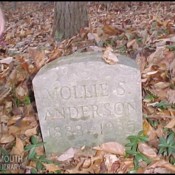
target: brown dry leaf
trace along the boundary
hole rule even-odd
[[[167,98],[169,103],[171,103],[175,104],[175,90],[171,89],[170,88],[167,92]]]
[[[164,89],[160,89],[156,88],[158,89],[154,88],[152,90],[151,88],[151,93],[153,93],[155,95],[159,97],[159,99],[166,99],[167,97],[167,92],[169,89],[168,88]]]
[[[20,100],[23,101],[28,94],[28,87],[26,86],[24,86],[20,84],[16,89],[15,92],[16,97]]]
[[[155,173],[153,172],[160,173],[175,173],[175,166],[164,160],[161,160],[154,162],[150,165],[148,166],[144,172],[145,173],[152,173],[150,172]]]
[[[80,161],[76,166],[75,168],[68,170],[70,169],[66,170],[66,173],[75,174],[79,174],[82,173],[80,174],[94,173],[92,167],[92,159],[91,162],[91,166],[89,168],[85,169],[82,168],[83,162],[84,164],[84,159],[80,159]]]
[[[62,50],[57,48],[57,49],[54,50],[54,52],[52,52],[51,56],[49,58],[49,62],[58,58],[62,55],[63,51],[62,53]]]
[[[171,128],[175,127],[175,118],[172,118],[170,122],[164,127],[166,128]]]
[[[94,33],[88,33],[87,36],[88,40],[94,40],[95,38]]]
[[[113,52],[112,54],[113,49],[110,47],[106,47],[106,48],[104,52],[102,57],[105,62],[112,65],[118,63],[119,61],[117,57]]]
[[[98,37],[101,35],[97,33],[93,33],[93,36],[96,43],[99,44],[101,40],[101,37]]]
[[[8,124],[9,126],[15,124],[21,117],[21,115],[15,115],[13,116],[9,119]]]
[[[49,164],[43,163],[44,167],[45,165],[46,170],[50,172],[54,172],[61,169],[58,165],[53,164]]]
[[[13,126],[9,126],[9,134],[15,134],[15,135],[20,133],[20,128],[16,126],[12,125]]]
[[[119,155],[125,155],[125,147],[122,145],[116,142],[109,142],[105,143],[98,147],[94,147],[93,149],[104,151],[108,153]]]
[[[164,47],[160,47],[156,48],[156,51],[151,54],[147,59],[148,63],[149,63],[152,64],[150,63],[155,64],[159,64],[160,61],[165,58],[164,53],[168,51],[168,49]]]
[[[163,137],[164,133],[163,130],[163,126],[159,125],[158,126],[156,130],[156,133],[159,138],[162,137]]]
[[[3,144],[9,143],[15,140],[15,137],[13,135],[9,134],[3,134],[0,139],[0,143]]]
[[[16,71],[15,73],[14,71],[15,75],[15,79],[13,79],[11,80],[15,83],[16,81],[16,83],[25,81],[28,75],[26,71],[20,66],[17,66]]]
[[[116,157],[118,156],[111,154],[105,154],[104,157],[104,161],[106,166],[109,173],[112,172],[112,167],[113,163],[118,161],[120,159]]]
[[[163,63],[168,67],[170,67],[170,65],[175,58],[175,53],[173,51],[165,50],[164,55],[165,59],[164,59],[159,63],[163,64]]]
[[[151,126],[147,120],[144,120],[143,125],[143,130],[144,134],[148,136],[149,143],[150,142],[151,142],[155,140],[156,140],[157,135],[155,129]]]
[[[144,171],[140,172],[143,174],[171,174],[171,171],[170,171],[165,168],[159,167],[157,167],[153,169],[148,169]]]
[[[173,59],[173,60],[170,64],[169,68],[171,72],[172,77],[175,77],[175,59]]]
[[[25,37],[26,35],[26,31],[22,29],[19,34],[20,34],[21,37]]]
[[[146,75],[153,75],[157,73],[158,73],[157,69],[156,71],[151,71],[146,73]]]
[[[18,60],[21,66],[24,70],[28,71],[29,64],[25,59],[24,55],[18,55],[17,57],[16,55],[16,60]]]
[[[121,31],[110,25],[103,25],[105,26],[101,29],[103,30],[105,34],[111,35],[115,35],[120,34],[124,31]]]
[[[12,149],[11,154],[19,155],[23,155],[24,153],[24,145],[21,139],[17,137],[16,138],[16,144]]]
[[[28,51],[30,55],[31,58],[33,58],[35,66],[36,66],[37,70],[39,70],[46,62],[46,58],[45,51],[44,50],[40,50],[35,48],[32,48],[28,49]]]
[[[60,161],[65,161],[74,157],[74,156],[77,151],[76,149],[72,148],[69,149],[58,157],[57,160]]]
[[[163,20],[162,22],[159,16],[153,16],[153,19],[152,20],[157,22],[160,26],[163,25]]]
[[[6,58],[5,58],[1,60],[0,59],[0,63],[9,64],[13,62],[14,61],[13,57],[8,57]]]
[[[113,173],[117,172],[120,167],[120,161],[115,161],[111,166],[111,173]]]
[[[0,88],[0,102],[9,95],[12,89],[12,87],[11,87],[6,84],[5,85],[1,85]]]
[[[139,143],[138,146],[139,151],[145,155],[146,156],[150,158],[156,158],[157,157],[157,153],[156,153],[155,149],[152,148],[145,143]]]
[[[154,129],[152,127],[146,119],[144,119],[143,124],[143,131],[144,135],[149,135],[149,133]]]
[[[134,39],[130,41],[127,43],[127,48],[133,47],[131,48],[135,49],[133,50],[138,49],[138,45],[136,39]]]
[[[37,149],[35,150],[37,155],[41,155],[45,154],[44,146],[40,146],[35,148]]]
[[[24,134],[28,137],[33,136],[31,135],[36,135],[37,133],[37,128],[38,126],[35,127],[30,129],[27,129]]]
[[[162,89],[166,88],[170,86],[170,83],[168,82],[157,82],[159,83],[155,83],[154,86],[155,88]]]
[[[91,164],[91,160],[92,159],[88,158],[86,160],[85,158],[84,164],[83,162],[82,168],[89,168],[90,167],[92,163]]]

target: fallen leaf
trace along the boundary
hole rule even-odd
[[[159,168],[160,171],[156,173],[175,173],[175,166],[164,160],[157,160],[159,161],[154,162],[148,166],[144,172],[145,173],[150,173],[150,170],[153,174],[155,169],[156,172],[158,169],[159,167],[160,169]],[[163,172],[161,168],[164,168],[166,169],[163,169]]]
[[[5,84],[6,85],[1,85],[0,88],[0,103],[3,99],[4,101],[4,97],[5,99],[10,93],[12,89],[13,88],[9,86]]]
[[[133,47],[131,48],[135,49],[138,49],[138,45],[136,39],[134,39],[132,40],[127,43],[127,48]]]
[[[112,35],[116,35],[117,34],[117,30],[112,26],[108,25],[104,25],[104,27],[102,28],[105,34]]]
[[[175,104],[175,90],[171,89],[170,88],[167,92],[167,98],[169,103],[171,103]]]
[[[44,167],[45,165],[46,170],[50,172],[54,172],[61,169],[58,165],[53,164],[49,164],[43,163]]]
[[[164,127],[166,128],[170,128],[170,129],[174,127],[175,127],[175,118],[172,118],[170,122]]]
[[[112,35],[118,35],[124,32],[123,31],[123,30],[112,26],[110,25],[103,25],[105,26],[101,29],[103,30],[105,34]]]
[[[15,137],[13,135],[9,134],[4,134],[1,136],[0,143],[3,144],[9,143],[15,140]]]
[[[28,87],[26,85],[22,84],[20,84],[17,88],[16,86],[15,94],[18,99],[22,101],[23,101],[28,94]]]
[[[164,133],[163,131],[163,127],[160,125],[159,124],[156,130],[156,133],[159,138],[162,137],[163,137]]]
[[[46,55],[44,50],[40,50],[35,48],[31,48],[28,50],[31,57],[33,58],[34,62],[35,65],[38,70],[46,63]]]
[[[65,161],[74,157],[74,156],[77,151],[76,149],[71,148],[69,149],[64,153],[57,158],[58,161]]]
[[[141,143],[141,141],[138,145],[138,147],[139,151],[145,155],[146,156],[150,158],[156,158],[157,157],[157,153],[156,153],[155,149],[152,148],[145,143]]]
[[[92,163],[90,158],[89,158],[85,159],[85,160],[82,166],[84,168],[89,168],[91,164]]]
[[[157,50],[150,55],[149,56],[147,59],[148,63],[157,64],[163,59],[165,58],[164,53],[169,50],[164,46],[165,47],[159,47],[155,49]]]
[[[112,54],[113,49],[111,47],[107,47],[104,52],[102,57],[105,62],[112,65],[113,64],[115,64],[120,61],[118,59],[117,57],[113,52]]]
[[[105,154],[104,157],[105,160],[104,161],[109,173],[112,172],[112,167],[113,163],[119,160],[120,159],[116,157],[118,156],[111,154]]]
[[[94,40],[95,38],[93,33],[89,33],[87,34],[88,40]]]
[[[170,86],[170,83],[168,82],[157,82],[159,83],[155,83],[154,86],[155,88],[162,89],[166,88]]]
[[[0,63],[9,64],[14,61],[13,58],[14,57],[8,57],[6,58],[5,58],[1,60],[0,59]]]
[[[26,130],[25,133],[26,136],[29,137],[33,135],[36,135],[37,133],[37,127],[39,126],[36,126],[36,127],[29,129]]]
[[[9,126],[9,134],[16,134],[20,133],[20,128],[16,126],[12,125],[13,126]]]
[[[89,48],[87,48],[87,51],[93,51],[98,52],[102,52],[102,48],[97,46],[89,46]]]
[[[104,151],[108,153],[120,155],[125,155],[125,147],[122,145],[116,142],[109,142],[105,143],[98,147],[94,147],[93,149]]]
[[[24,153],[24,145],[21,139],[17,137],[16,138],[16,143],[14,147],[12,149],[11,154],[18,155],[23,155]]]

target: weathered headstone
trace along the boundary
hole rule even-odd
[[[38,73],[33,80],[33,86],[43,140],[46,142],[45,147],[47,154],[52,153],[62,153],[70,147],[93,146],[110,141],[116,141],[120,143],[125,143],[127,135],[135,134],[142,129],[142,102],[140,72],[137,67],[136,63],[132,60],[124,56],[119,56],[119,64],[109,65],[102,60],[102,53],[89,52],[85,53],[75,54],[55,60],[42,68]]]

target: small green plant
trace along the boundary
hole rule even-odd
[[[23,99],[25,100],[19,100],[19,99],[15,97],[14,100],[15,98],[15,105],[18,107],[22,105],[27,105],[31,104],[31,101],[29,96],[27,96]]]
[[[37,138],[34,136],[32,136],[31,139],[31,144],[26,146],[25,149],[25,151],[29,151],[28,158],[28,160],[32,160],[32,161],[36,162],[36,168],[32,168],[31,171],[31,173],[35,173],[34,174],[39,172],[43,172],[41,171],[46,169],[45,168],[43,164],[43,163],[47,163],[48,164],[52,163],[57,164],[52,161],[47,159],[45,155],[37,155],[36,150],[36,148],[44,145],[44,143],[43,142],[39,142]],[[59,173],[59,171],[56,172]]]
[[[32,168],[31,172],[33,173],[42,172],[40,171],[45,170],[45,168],[43,164],[44,163],[50,164],[48,163],[54,163],[52,161],[47,159],[45,155],[39,155],[35,154],[35,155],[32,159],[32,161],[36,162],[36,168]]]
[[[138,44],[142,44],[143,42],[143,38],[139,37],[137,38],[136,39],[136,40]]]
[[[28,158],[30,160],[31,160],[35,157],[36,153],[35,151],[37,147],[43,146],[45,144],[42,142],[38,142],[38,139],[34,136],[32,136],[31,139],[31,144],[26,146],[25,149],[25,151],[29,151]]]
[[[118,47],[119,53],[122,53],[120,54],[125,53],[127,52],[127,49],[125,45]]]
[[[168,130],[167,135],[165,137],[161,137],[159,141],[160,141],[159,146],[158,144],[159,148],[159,152],[158,153],[163,155],[164,156],[169,156],[174,155],[175,157],[175,134],[172,130]]]
[[[31,104],[30,97],[28,96],[26,96],[23,102],[26,106],[27,105]]]
[[[175,51],[175,45],[169,45],[165,47],[167,48],[171,51]]]
[[[109,46],[114,47],[115,45],[115,40],[111,39],[107,39],[109,40],[104,41],[103,46],[105,47]]]
[[[162,101],[158,103],[154,105],[154,106],[163,110],[163,109],[167,109],[172,106],[167,102],[163,101]]]
[[[149,91],[148,90],[146,91],[147,95],[145,96],[145,100],[149,100],[147,101],[152,102],[157,98],[157,96],[153,94]]]
[[[169,32],[167,29],[164,29],[162,28],[157,31],[158,36],[166,35],[170,33]]]
[[[148,165],[150,162],[150,160],[138,150],[138,145],[140,142],[144,142],[148,141],[148,137],[143,134],[143,131],[141,131],[137,134],[139,135],[134,136],[136,135],[131,135],[126,138],[129,140],[129,141],[130,142],[125,145],[126,149],[126,156],[133,156],[134,158],[134,169],[138,169],[139,167],[139,162],[141,161],[145,161]]]
[[[152,127],[156,129],[159,124],[160,123],[156,120],[147,118],[147,120]]]

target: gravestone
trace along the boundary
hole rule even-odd
[[[54,153],[61,154],[69,148],[74,147],[80,148],[82,146],[96,146],[109,141],[115,141],[121,143],[126,143],[126,136],[133,134],[137,134],[142,128],[142,105],[141,84],[140,73],[135,62],[129,58],[122,56],[118,56],[119,64],[109,65],[102,60],[102,53],[97,52],[87,52],[83,53],[75,54],[60,58],[51,62],[43,67],[37,74],[33,80],[33,85],[40,125],[44,142],[46,142],[45,149],[47,154]]]

